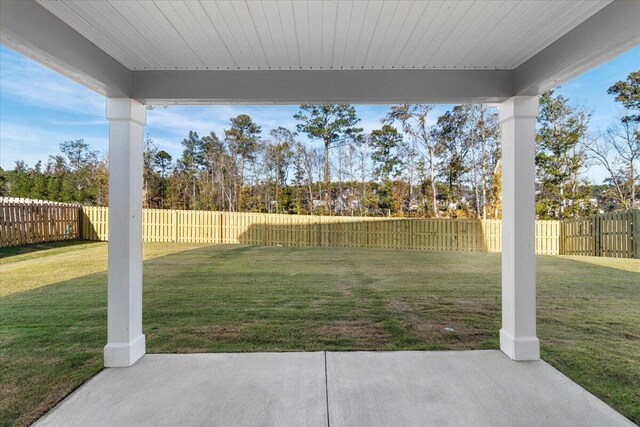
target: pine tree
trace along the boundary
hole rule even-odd
[[[297,126],[297,131],[305,134],[312,140],[322,140],[324,145],[323,172],[323,181],[325,189],[328,193],[330,180],[330,172],[329,151],[331,147],[340,142],[355,138],[363,130],[355,126],[361,120],[357,117],[355,108],[348,104],[318,104],[316,105],[302,104],[298,113],[294,115],[295,119],[301,122]]]
[[[242,114],[230,119],[230,128],[225,131],[225,139],[233,156],[236,160],[236,165],[238,173],[238,179],[235,186],[235,204],[237,208],[242,208],[243,202],[243,190],[245,182],[245,171],[247,163],[255,161],[260,142],[261,127],[252,121],[252,120],[247,114]]]
[[[566,98],[560,95],[555,95],[553,91],[547,91],[540,98],[540,113],[538,119],[539,127],[536,138],[536,160],[538,183],[538,196],[536,206],[538,215],[543,218],[561,219],[589,213],[591,209],[588,199],[589,191],[588,186],[581,177],[581,173],[586,165],[587,157],[585,153],[584,142],[586,135],[589,115],[578,108],[571,106]]]

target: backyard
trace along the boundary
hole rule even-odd
[[[339,350],[415,350],[498,349],[500,321],[500,253],[408,251],[374,249],[265,247],[221,245],[146,243],[144,247],[144,329],[149,353]],[[0,384],[0,424],[29,424],[102,369],[103,347],[106,342],[106,244],[75,241],[0,249],[1,296],[0,357],[2,366]],[[638,424],[640,418],[640,260],[539,255],[537,259],[538,293],[538,331],[543,359]]]

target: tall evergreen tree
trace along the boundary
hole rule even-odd
[[[396,213],[401,210],[401,201],[398,195],[394,193],[392,178],[396,178],[400,175],[403,164],[403,160],[401,153],[403,141],[403,137],[396,128],[388,124],[384,124],[381,129],[377,129],[372,131],[369,138],[369,144],[372,150],[370,155],[374,165],[374,175],[379,179],[380,183],[378,189],[380,196],[380,208],[384,211],[392,211]]]
[[[169,153],[163,150],[157,152],[153,161],[153,165],[160,173],[161,177],[166,178],[171,169],[172,162],[173,158]]]
[[[254,161],[258,152],[261,139],[260,137],[262,129],[247,114],[242,114],[230,119],[230,128],[225,131],[225,138],[230,150],[237,162],[238,180],[235,186],[235,199],[236,207],[240,208],[242,204],[242,193],[244,185],[245,169],[248,163]]]
[[[197,132],[190,131],[187,138],[183,139],[181,143],[183,150],[181,157],[177,162],[176,169],[174,176],[175,180],[172,190],[173,193],[179,195],[183,209],[196,209],[197,205],[198,171],[203,163],[202,142]]]
[[[615,101],[620,102],[629,112],[621,119],[626,122],[630,121],[640,123],[640,70],[638,70],[629,74],[626,80],[617,82],[608,89],[608,94],[616,95]]]
[[[561,95],[557,95],[552,91],[547,91],[540,98],[540,112],[538,118],[538,129],[536,139],[536,160],[538,183],[538,194],[536,206],[538,215],[543,218],[561,219],[588,213],[592,210],[588,200],[589,191],[587,184],[581,177],[587,158],[584,145],[589,115],[578,108],[571,106],[566,98]]]
[[[290,201],[285,193],[284,195],[282,190],[287,184],[289,171],[294,155],[292,147],[296,144],[295,138],[297,134],[283,127],[279,127],[270,131],[270,135],[274,140],[266,146],[265,155],[265,162],[275,191],[275,209],[276,213],[282,212],[283,210],[288,211]]]
[[[401,146],[403,142],[403,137],[394,126],[386,124],[380,129],[373,130],[370,135],[369,143],[372,149],[371,158],[374,163],[374,174],[382,181],[389,181],[399,175],[403,164],[403,160],[400,155]]]
[[[436,125],[432,131],[432,135],[436,142],[436,153],[440,158],[439,168],[441,176],[443,177],[447,186],[447,196],[448,208],[455,210],[462,207],[460,204],[462,197],[462,180],[463,176],[467,171],[468,166],[465,160],[466,155],[470,147],[468,139],[465,136],[465,127],[467,124],[467,115],[464,106],[456,106],[450,111],[448,111],[438,118]]]
[[[357,117],[355,108],[348,104],[316,104],[318,105],[302,104],[298,113],[294,115],[295,119],[301,122],[297,126],[297,131],[305,134],[312,140],[322,140],[324,145],[323,174],[323,179],[325,190],[329,191],[330,175],[329,150],[333,144],[355,138],[363,130],[355,126],[361,120]]]

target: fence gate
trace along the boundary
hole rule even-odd
[[[626,258],[640,258],[640,209],[631,211],[607,213],[581,218],[564,220],[561,224],[561,254],[570,255],[611,257]]]

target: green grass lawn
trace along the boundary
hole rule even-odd
[[[144,327],[149,353],[175,352],[287,351],[302,350],[400,350],[497,349],[500,324],[500,254],[325,248],[308,248],[145,244]],[[1,317],[0,334],[0,424],[29,424],[102,368],[102,349],[106,341],[106,243],[70,243],[41,245],[0,250]],[[542,343],[542,358],[638,424],[640,416],[640,260],[617,260],[538,256],[538,335]]]

